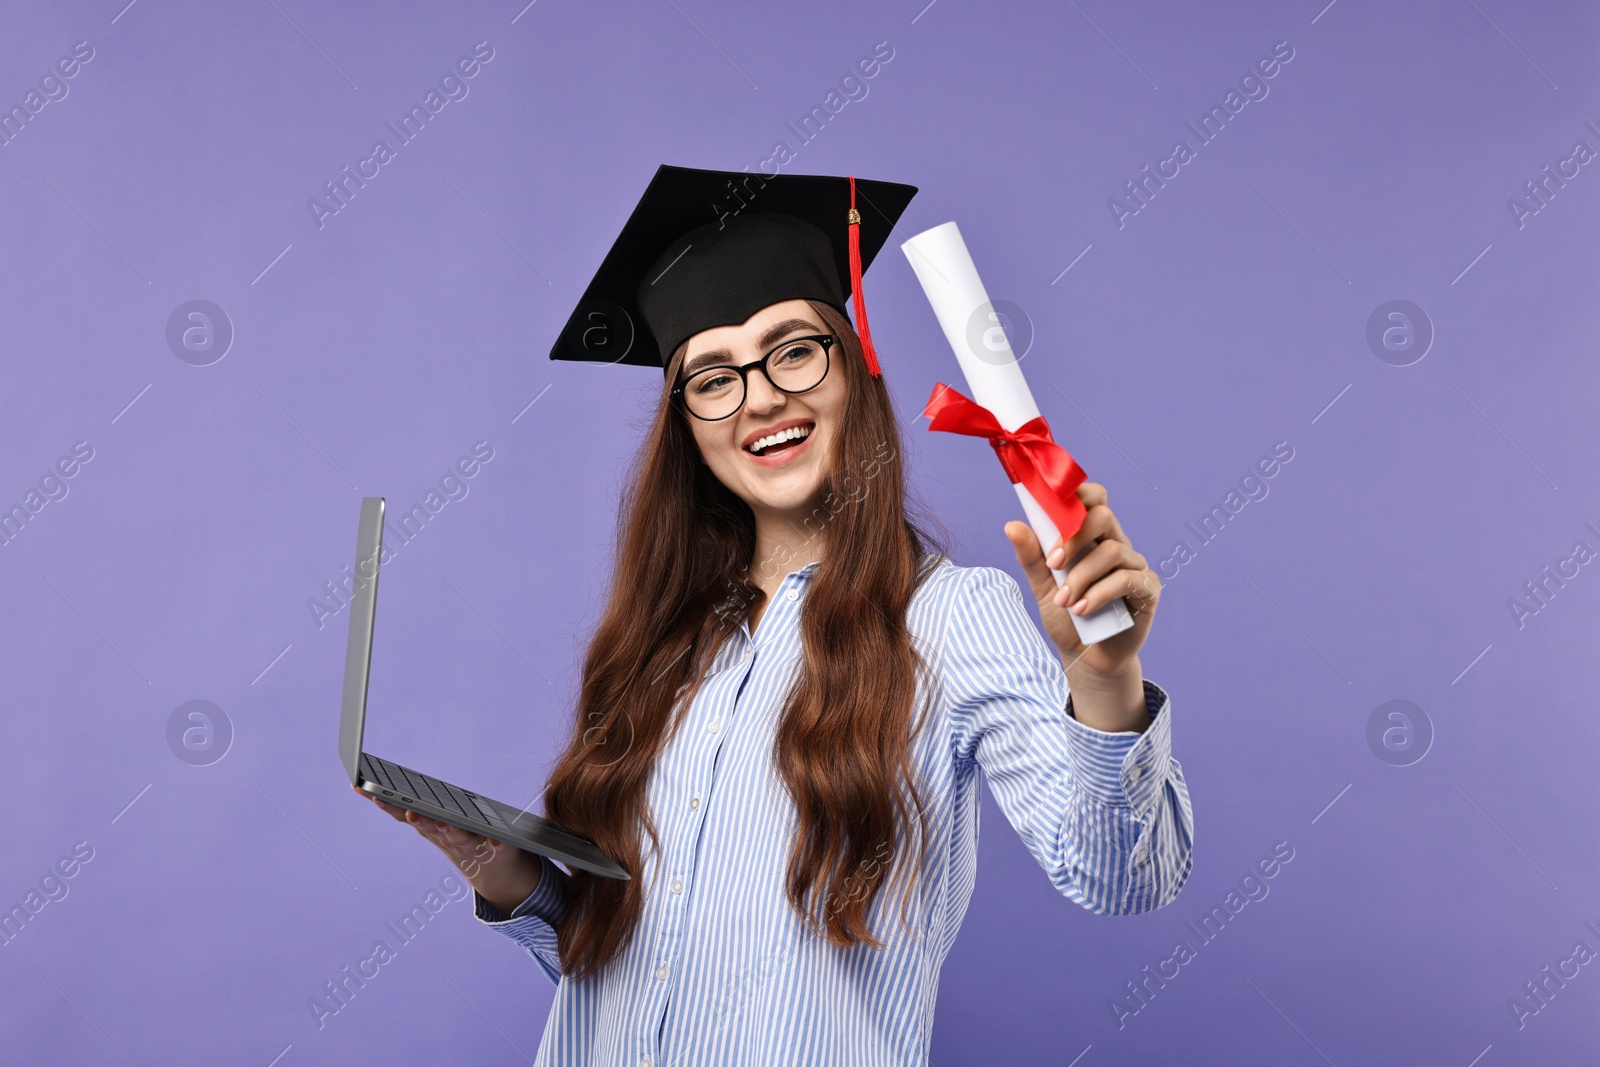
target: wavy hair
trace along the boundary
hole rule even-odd
[[[794,804],[798,824],[786,874],[787,899],[805,924],[835,945],[883,947],[868,925],[867,911],[895,868],[905,883],[901,919],[927,842],[927,817],[910,761],[917,676],[928,667],[913,646],[905,619],[912,595],[945,550],[949,532],[915,500],[921,523],[910,520],[899,430],[886,384],[866,372],[859,338],[844,313],[824,302],[806,301],[838,341],[831,373],[845,373],[849,390],[816,510],[802,525],[821,540],[821,560],[802,605],[803,668],[788,693],[771,754]],[[645,794],[655,760],[677,727],[716,651],[766,595],[749,577],[755,543],[754,514],[701,460],[689,419],[665,389],[619,505],[616,551],[607,603],[586,652],[572,733],[549,778],[544,804],[549,818],[590,838],[629,872],[627,883],[575,870],[566,882],[566,911],[557,934],[563,971],[578,978],[595,972],[627,946],[643,909],[641,828],[660,846]],[[666,381],[676,381],[688,342],[671,354]]]

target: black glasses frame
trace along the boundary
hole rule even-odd
[[[758,368],[776,390],[791,395],[798,395],[816,388],[825,380],[831,368],[831,347],[837,343],[837,338],[831,335],[802,335],[788,338],[775,346],[758,360],[743,365],[723,364],[697,369],[692,377],[680,380],[671,390],[671,398],[687,413],[702,421],[721,421],[738,413],[748,397],[748,374]],[[823,373],[817,382],[803,390],[792,391],[784,389],[773,380],[768,370],[768,363],[774,354],[792,344],[805,340],[815,341],[822,345],[825,361]],[[691,410],[685,396],[686,386],[691,379],[714,370],[732,370],[740,376],[742,393],[740,403],[727,415],[715,418],[706,418]]]

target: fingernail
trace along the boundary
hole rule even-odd
[[[1074,612],[1081,615],[1086,611],[1087,602],[1086,598],[1081,598],[1073,605],[1072,610]]]
[[[1053,568],[1058,568],[1062,563],[1064,556],[1064,550],[1058,547],[1051,552],[1047,559],[1047,564]]]

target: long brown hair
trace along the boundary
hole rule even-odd
[[[882,945],[867,923],[867,911],[894,867],[906,877],[901,919],[927,842],[927,819],[910,760],[916,676],[926,665],[911,643],[905,616],[914,591],[946,549],[947,531],[906,490],[898,425],[885,381],[867,374],[858,336],[842,312],[823,302],[807,301],[839,343],[831,354],[831,373],[845,373],[849,391],[817,509],[802,525],[821,538],[821,561],[802,605],[803,668],[786,701],[771,756],[796,806],[797,828],[786,877],[789,903],[806,924],[836,946]],[[609,962],[631,939],[643,908],[640,824],[660,846],[645,794],[654,762],[678,724],[716,650],[766,594],[749,577],[755,543],[754,514],[701,461],[689,419],[664,390],[619,508],[617,546],[608,602],[586,653],[572,738],[549,777],[544,803],[549,818],[592,839],[633,876],[628,883],[573,871],[557,939],[564,973],[583,978]],[[675,381],[688,342],[672,354],[666,380]],[[908,848],[913,810],[918,848]],[[924,522],[907,518],[908,501]],[[885,848],[898,863],[884,864]]]

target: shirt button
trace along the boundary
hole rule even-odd
[[[666,981],[669,971],[665,964],[659,967],[655,973],[658,980]]]
[[[690,810],[697,810],[700,805],[700,798],[697,796],[692,798],[689,804]]]
[[[1142,767],[1136,765],[1130,768],[1128,772],[1128,778],[1129,782],[1136,782],[1142,777],[1143,771]]]
[[[681,879],[673,881],[672,890],[675,894],[681,894],[683,890],[683,884]]]
[[[1132,858],[1135,863],[1143,863],[1148,853],[1145,847],[1139,846],[1134,849],[1132,853]]]
[[[791,602],[798,600],[798,592],[794,590],[790,590],[786,595],[786,599]]]
[[[641,1058],[640,1063],[640,1067],[650,1067],[651,1059],[647,1056]]]
[[[752,659],[753,655],[753,651],[747,651],[741,656],[741,661],[748,661]]]
[[[718,720],[713,720],[708,726],[707,728],[709,732],[714,733],[718,731],[720,724]]]

